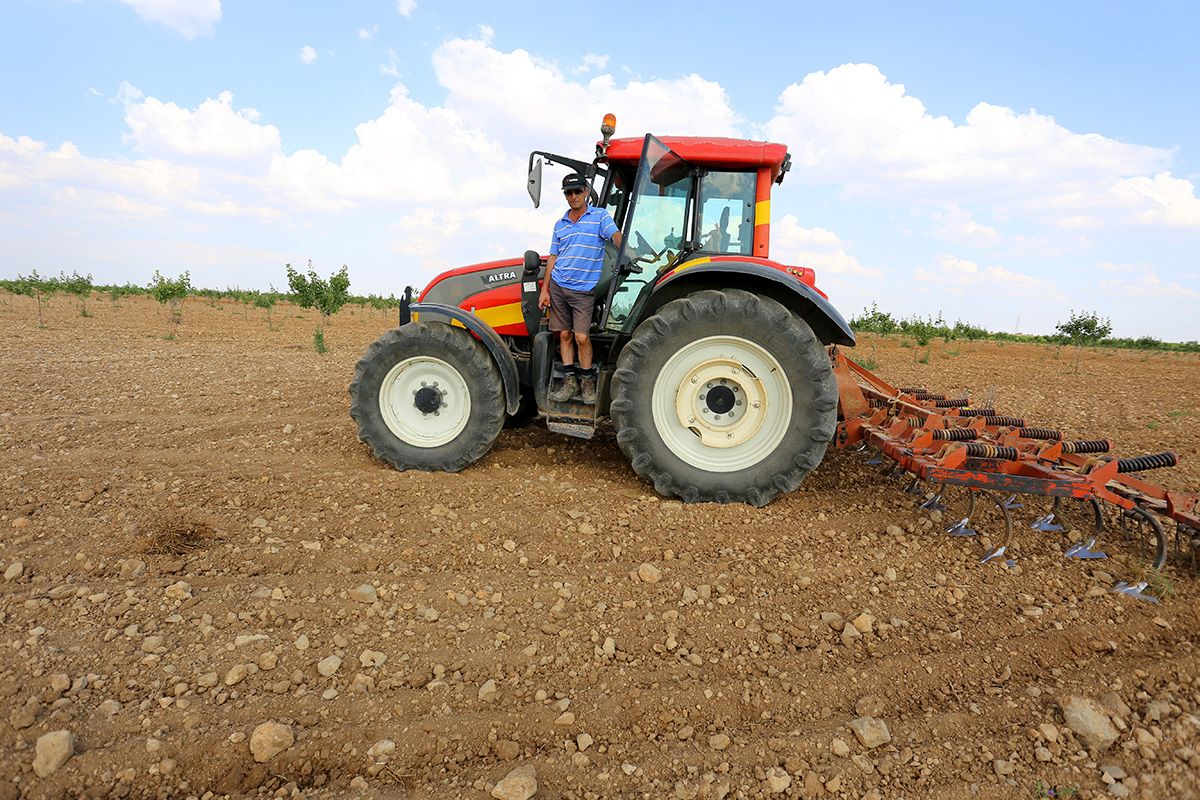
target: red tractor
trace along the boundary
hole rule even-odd
[[[410,286],[400,309],[400,326],[383,334],[360,359],[350,388],[352,417],[376,456],[399,469],[460,471],[486,454],[503,427],[544,415],[551,431],[591,439],[601,419],[609,418],[636,474],[653,482],[656,491],[688,501],[747,502],[758,507],[793,489],[820,463],[837,427],[839,395],[827,345],[855,345],[854,333],[816,285],[813,270],[769,259],[770,194],[791,166],[785,145],[723,138],[681,137],[611,139],[616,120],[608,116],[591,163],[539,151],[530,154],[529,191],[536,208],[540,201],[542,162],[561,165],[588,177],[592,204],[607,209],[623,233],[623,247],[609,246],[598,286],[592,329],[599,399],[595,404],[551,401],[549,388],[564,375],[556,339],[547,329],[537,301],[546,261],[538,253],[450,270],[433,279],[414,303]]]

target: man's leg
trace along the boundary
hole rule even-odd
[[[576,332],[574,335],[574,343],[578,345],[579,357],[579,365],[581,369],[585,371],[591,369],[593,360],[593,347],[588,334]],[[564,336],[564,350],[566,347],[566,340]]]
[[[559,331],[560,353],[564,370],[564,377],[560,386],[549,394],[550,399],[556,402],[566,402],[578,392],[579,384],[574,365],[575,343],[572,331],[568,330]]]
[[[560,355],[564,367],[569,367],[573,365],[575,360],[575,342],[578,335],[569,330],[563,330],[559,332],[560,343]],[[590,365],[591,351],[590,342],[587,351],[587,355]],[[580,352],[580,357],[583,358],[584,351],[581,345]]]

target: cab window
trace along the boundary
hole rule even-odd
[[[754,206],[757,175],[753,172],[709,172],[700,178],[699,249],[703,252],[748,255],[752,254],[754,220]]]

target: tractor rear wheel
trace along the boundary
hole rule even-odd
[[[707,291],[672,301],[639,325],[620,355],[612,381],[611,415],[617,430],[617,440],[637,474],[652,481],[657,492],[687,501],[741,501],[762,507],[781,493],[793,491],[807,474],[819,464],[836,428],[837,386],[826,350],[807,324],[777,301],[742,290]]]
[[[352,418],[357,422],[359,438],[370,446],[375,456],[399,469],[456,472],[477,461],[491,448],[503,425],[506,412],[500,373],[485,347],[464,330],[441,323],[410,323],[379,336],[358,362],[350,388]]]

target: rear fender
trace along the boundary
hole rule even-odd
[[[519,377],[515,360],[502,338],[494,329],[474,314],[461,308],[437,303],[415,302],[410,305],[411,313],[419,319],[423,316],[446,317],[459,323],[478,337],[488,349],[500,372],[505,395],[507,412],[510,416],[516,414],[521,399]]]
[[[807,322],[822,343],[852,346],[856,344],[855,335],[841,315],[830,302],[812,287],[781,270],[750,262],[724,260],[704,263],[691,267],[685,264],[656,285],[641,316],[644,320],[666,303],[690,293],[706,289],[738,288],[768,296],[780,302]]]

